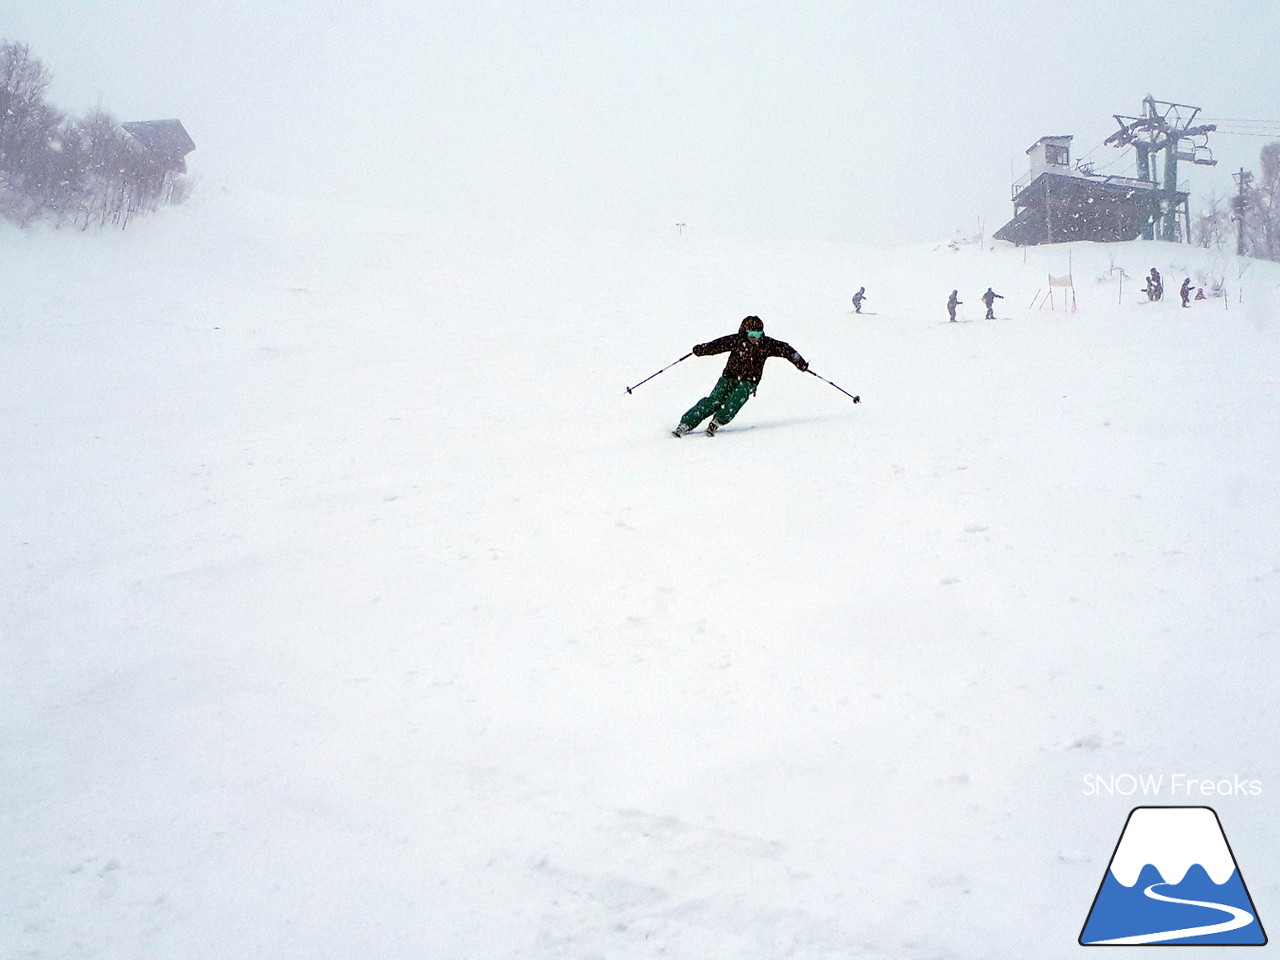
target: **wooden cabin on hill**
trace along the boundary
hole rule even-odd
[[[126,122],[120,124],[121,129],[153,159],[164,172],[186,173],[185,156],[195,149],[195,145],[180,121],[176,119]]]

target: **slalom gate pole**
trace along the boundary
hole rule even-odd
[[[626,391],[629,395],[636,388],[652,379],[673,366],[693,355],[692,352],[686,354],[677,360],[646,378],[633,386],[627,386]]]
[[[860,403],[860,396],[853,395],[836,384],[810,369],[805,372],[807,372],[822,380],[852,399],[855,404]]]

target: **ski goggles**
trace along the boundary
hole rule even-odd
[[[747,332],[747,336],[753,339],[758,339],[764,337],[764,332],[762,331],[751,330]]]

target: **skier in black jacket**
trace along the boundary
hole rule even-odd
[[[802,356],[787,343],[765,336],[763,323],[758,316],[748,316],[742,321],[738,332],[693,346],[692,353],[699,357],[729,352],[729,357],[721,376],[711,392],[686,412],[673,432],[673,436],[680,437],[694,429],[708,417],[712,418],[706,430],[707,436],[713,436],[720,427],[730,422],[756,390],[762,377],[765,361],[771,357],[781,357],[788,360],[803,373],[809,366]]]

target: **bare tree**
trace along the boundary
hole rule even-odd
[[[1246,209],[1246,225],[1252,256],[1280,262],[1280,142],[1273,142],[1263,147],[1260,157],[1260,175],[1255,179],[1248,197],[1248,205]]]
[[[1215,194],[1210,197],[1207,205],[1191,223],[1191,235],[1190,240],[1194,245],[1217,250],[1222,250],[1230,244],[1234,244],[1234,232],[1230,202]]]
[[[28,151],[44,147],[48,133],[61,121],[61,116],[44,102],[43,96],[50,80],[49,71],[30,51],[26,44],[2,42],[0,46],[0,165],[11,167]]]
[[[63,120],[62,115],[43,100],[50,78],[47,68],[31,54],[26,44],[0,42],[0,211],[25,225],[41,213],[49,189],[60,180],[62,173],[57,147],[59,142],[58,129]]]

